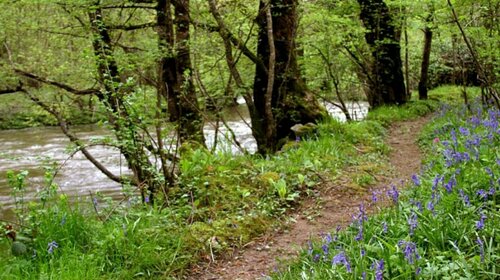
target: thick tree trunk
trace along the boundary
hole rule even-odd
[[[373,61],[370,70],[372,79],[369,82],[369,87],[368,100],[371,107],[376,107],[385,104],[401,104],[406,103],[407,99],[402,68],[401,52],[399,43],[400,37],[392,18],[389,9],[383,0],[357,0],[361,8],[360,18],[363,22],[367,30],[365,37],[366,41],[371,48]]]
[[[302,77],[297,62],[295,39],[298,21],[297,8],[298,0],[271,0],[270,5],[272,28],[268,24],[266,13],[266,1],[260,1],[257,23],[259,28],[257,52],[258,58],[265,63],[274,66],[274,71],[257,66],[254,81],[253,96],[255,108],[251,113],[253,134],[256,139],[259,153],[264,154],[273,153],[280,149],[292,133],[290,129],[293,125],[300,123],[316,122],[326,116],[326,111],[317,101],[314,95],[308,91],[305,82]],[[266,97],[270,91],[268,88],[270,80],[268,74],[274,72],[272,79],[271,110],[271,115],[266,109]],[[275,52],[274,64],[268,63],[273,60],[271,54],[273,44]],[[270,41],[268,32],[272,29],[274,44]],[[269,133],[270,126],[275,126],[275,133]]]
[[[163,55],[159,62],[159,90],[161,94],[167,101],[170,121],[175,122],[178,127],[178,132],[181,142],[188,140],[195,141],[205,146],[203,131],[203,123],[192,78],[192,68],[189,45],[190,32],[189,7],[189,0],[158,0],[157,5],[157,16],[159,43],[160,49]],[[175,16],[172,15],[172,5],[174,9]]]
[[[426,26],[424,30],[424,47],[423,51],[421,68],[420,79],[418,86],[419,96],[419,100],[426,100],[428,97],[428,71],[430,64],[430,57],[432,41],[433,32],[430,26]],[[427,19],[428,23],[431,20]]]

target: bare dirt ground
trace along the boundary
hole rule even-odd
[[[430,118],[426,117],[415,120],[396,123],[390,128],[386,140],[391,149],[389,157],[390,163],[393,167],[393,171],[390,176],[377,176],[377,183],[364,192],[357,191],[344,191],[348,188],[344,185],[350,180],[348,172],[333,182],[322,185],[319,189],[319,195],[314,199],[308,199],[292,217],[291,221],[285,229],[278,232],[271,232],[255,240],[232,254],[203,267],[194,268],[188,279],[213,280],[238,280],[261,279],[285,260],[295,257],[302,247],[306,245],[307,241],[312,238],[317,238],[322,234],[333,230],[338,226],[346,226],[351,222],[353,213],[357,213],[359,205],[364,202],[370,212],[374,210],[369,207],[372,191],[384,192],[391,183],[398,183],[402,180],[409,180],[412,174],[417,173],[421,164],[421,154],[418,146],[415,142],[422,128]],[[311,212],[316,213],[311,221]]]

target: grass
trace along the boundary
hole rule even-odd
[[[280,225],[290,212],[325,179],[331,179],[340,175],[346,167],[358,166],[362,173],[353,175],[352,187],[363,188],[374,179],[365,174],[381,172],[388,150],[383,141],[387,126],[390,122],[412,118],[425,114],[437,107],[437,101],[413,102],[403,107],[378,109],[370,113],[366,121],[344,124],[331,120],[319,125],[317,135],[288,144],[282,152],[267,158],[256,156],[236,156],[222,152],[213,154],[201,149],[185,153],[180,165],[179,187],[172,189],[166,207],[154,207],[142,205],[137,198],[132,196],[121,202],[115,202],[105,198],[99,198],[95,201],[85,200],[70,204],[65,197],[52,193],[48,204],[30,203],[27,212],[20,213],[18,231],[34,240],[28,241],[29,253],[19,257],[10,254],[10,242],[4,238],[0,240],[0,279],[36,279],[43,278],[66,279],[121,279],[144,278],[169,279],[182,276],[191,265],[201,261],[206,261],[235,247],[241,246],[260,234]],[[56,242],[59,247],[49,250],[51,242]],[[372,162],[382,162],[378,166]]]
[[[427,158],[422,172],[413,176],[413,183],[408,186],[389,186],[387,193],[374,194],[373,205],[379,205],[381,200],[389,201],[393,206],[389,208],[380,206],[380,213],[370,217],[366,216],[362,205],[349,227],[341,231],[335,231],[321,240],[312,241],[302,253],[300,258],[272,274],[271,279],[498,279],[500,275],[500,251],[499,238],[500,218],[498,205],[500,185],[500,141],[498,123],[500,111],[491,109],[487,111],[476,105],[470,113],[464,106],[445,106],[425,129],[420,140],[427,152]]]

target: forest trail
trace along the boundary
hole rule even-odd
[[[209,266],[196,268],[188,279],[213,280],[239,280],[262,279],[271,271],[277,268],[282,261],[296,256],[302,247],[306,246],[308,240],[312,238],[319,238],[321,234],[334,230],[338,226],[344,227],[350,223],[352,214],[357,213],[359,207],[362,202],[367,206],[367,211],[374,212],[369,205],[373,191],[384,192],[391,183],[398,184],[403,180],[410,180],[411,175],[417,173],[420,167],[422,158],[416,141],[421,130],[431,117],[429,116],[414,120],[395,123],[390,127],[385,141],[391,148],[389,160],[394,169],[389,176],[377,176],[377,183],[370,187],[365,192],[353,191],[346,191],[344,186],[349,180],[349,172],[333,182],[325,184],[318,188],[319,194],[316,198],[309,199],[291,216],[295,222],[291,223],[284,229],[278,232],[271,232],[250,243],[224,259],[217,260]],[[315,215],[314,219],[310,220],[311,212]]]

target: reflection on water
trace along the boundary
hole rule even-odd
[[[7,183],[6,174],[7,170],[29,170],[29,179],[27,184],[26,199],[33,200],[36,194],[43,186],[43,170],[42,166],[54,161],[63,164],[57,175],[55,182],[60,186],[59,192],[63,192],[71,197],[85,196],[98,191],[106,195],[116,197],[121,195],[122,189],[120,185],[110,180],[93,166],[81,153],[71,155],[66,151],[69,141],[62,133],[58,127],[42,127],[17,130],[6,130],[0,131],[0,219],[10,215],[9,211],[13,206],[14,202],[10,194],[10,189]],[[234,134],[241,146],[251,153],[256,152],[256,144],[249,126],[250,120],[245,106],[241,104],[224,113],[227,125]],[[217,130],[217,149],[237,153],[242,152],[233,142],[229,130],[221,123],[210,122],[206,124],[204,131],[208,147],[213,147],[215,132]],[[93,146],[88,148],[91,153],[111,171],[117,174],[128,173],[125,162],[116,149],[100,146]],[[110,136],[110,132],[103,128],[94,125],[73,127],[79,137],[85,140],[96,139]],[[347,103],[353,119],[361,119],[366,115],[368,106],[366,103]],[[332,115],[340,120],[345,121],[345,117],[337,107],[327,104],[327,108]]]

